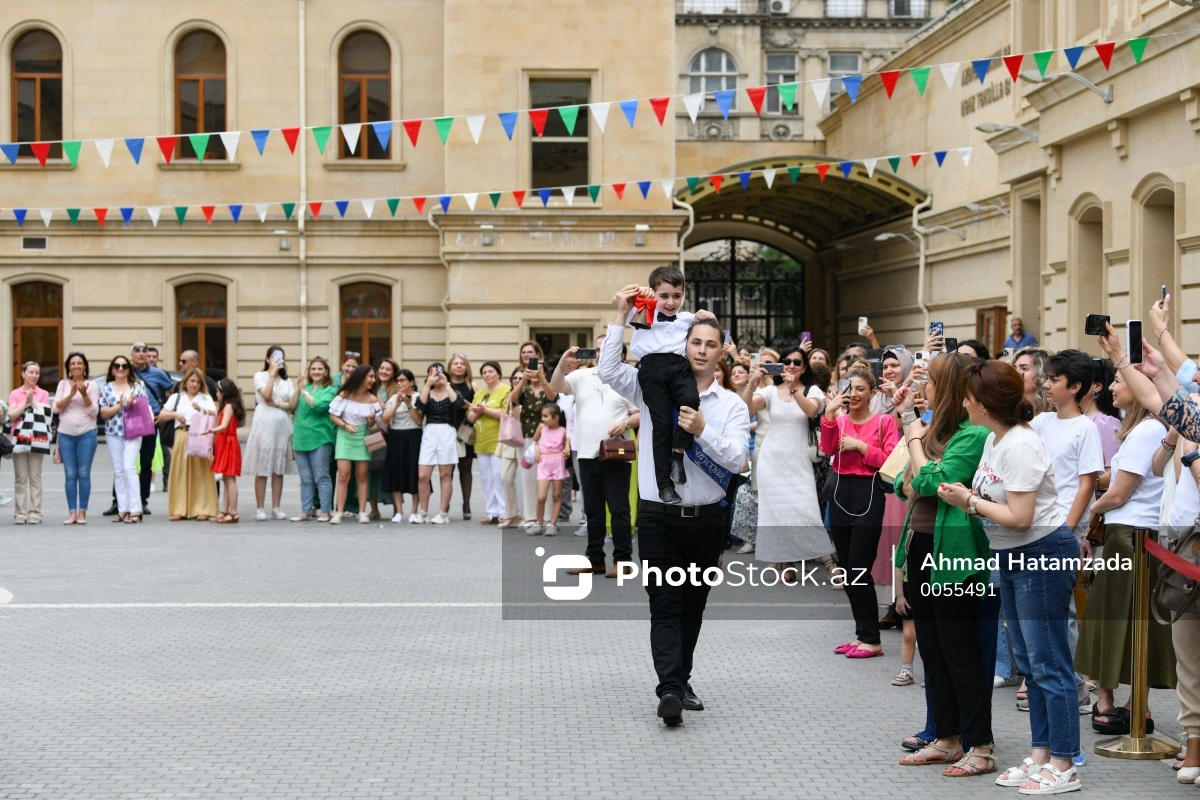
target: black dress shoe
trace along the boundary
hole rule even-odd
[[[672,486],[668,486],[659,490],[660,501],[665,504],[674,505],[682,505],[682,500],[680,496]]]
[[[685,684],[683,701],[682,702],[683,708],[689,711],[701,711],[705,709],[702,701],[694,692],[690,684]]]
[[[670,463],[670,477],[673,483],[680,485],[684,485],[687,481],[684,463],[685,456],[681,453],[676,453],[672,451]]]
[[[143,503],[143,509],[142,514],[145,515],[151,515],[152,512],[148,509],[147,504],[148,503]]]
[[[683,719],[682,715],[683,705],[679,697],[673,693],[667,693],[661,696],[657,711],[657,716],[661,718],[666,725],[670,727],[678,726],[683,723]]]
[[[114,504],[108,509],[102,512],[102,516],[109,517],[117,515],[120,512],[116,504]]]

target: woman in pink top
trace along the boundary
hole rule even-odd
[[[59,416],[57,446],[55,452],[55,462],[64,466],[69,517],[63,524],[86,524],[91,488],[90,472],[97,447],[97,424],[99,387],[89,380],[89,363],[82,352],[73,352],[67,356],[65,367],[66,378],[60,380],[55,393],[54,406]]]
[[[821,420],[821,451],[835,454],[827,489],[830,505],[831,535],[837,552],[840,571],[844,570],[844,584],[856,625],[855,640],[836,647],[835,652],[851,658],[867,658],[884,655],[879,632],[878,609],[871,569],[881,534],[885,503],[882,482],[876,475],[899,440],[897,424],[892,416],[871,412],[870,401],[876,385],[870,370],[854,367],[845,374],[850,384],[830,401]]]
[[[42,520],[42,463],[45,453],[29,451],[29,444],[18,440],[17,436],[24,414],[32,408],[41,407],[48,421],[51,414],[49,407],[49,394],[38,386],[40,375],[40,364],[30,361],[22,366],[22,385],[10,392],[8,416],[12,424],[11,432],[15,448],[12,458],[14,466],[15,524],[40,524]]]

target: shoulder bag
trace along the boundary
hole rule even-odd
[[[23,413],[20,424],[16,432],[16,440],[12,448],[12,452],[17,454],[24,453],[47,455],[51,454],[50,436],[51,416],[47,408],[39,403],[35,403]]]
[[[1157,581],[1151,593],[1150,606],[1154,617],[1160,624],[1169,625],[1179,620],[1184,614],[1192,613],[1200,594],[1200,581],[1173,568],[1164,557],[1158,568]],[[1181,568],[1191,567],[1190,573],[1200,569],[1200,519],[1186,531],[1180,535],[1170,550],[1170,554],[1183,562]],[[1169,612],[1166,619],[1159,610],[1164,609]]]
[[[124,436],[126,440],[155,434],[156,430],[147,396],[143,394],[134,398],[124,410]]]
[[[524,448],[525,442],[523,433],[519,419],[515,416],[503,412],[500,420],[499,439],[500,443],[509,446],[520,449]]]

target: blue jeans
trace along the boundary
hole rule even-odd
[[[77,436],[58,434],[58,447],[65,474],[65,485],[69,512],[87,511],[91,490],[91,468],[97,448],[97,431],[93,429]]]
[[[330,442],[310,451],[294,451],[295,460],[300,479],[302,507],[303,513],[311,515],[314,511],[314,488],[319,499],[320,513],[329,514],[332,509],[332,499],[333,485],[329,471],[333,446]]]
[[[1018,668],[1026,677],[1033,748],[1048,748],[1053,758],[1070,759],[1080,751],[1078,700],[1068,626],[1077,574],[1070,559],[1078,558],[1079,545],[1065,525],[1032,543],[1018,548],[992,551],[999,557],[1000,593]],[[1010,558],[1037,559],[1042,556],[1066,562],[1061,569],[1031,569],[1010,563]]]
[[[997,636],[995,666],[995,675],[1007,680],[1012,678],[1018,673],[1010,639],[1007,632],[1007,628],[1003,621],[997,627]],[[999,586],[999,576],[998,571],[993,571],[991,579],[994,586]]]

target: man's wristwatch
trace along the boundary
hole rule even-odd
[[[1200,458],[1200,451],[1196,451],[1189,453],[1182,456],[1181,461],[1182,465],[1186,468],[1190,468],[1193,462]]]

